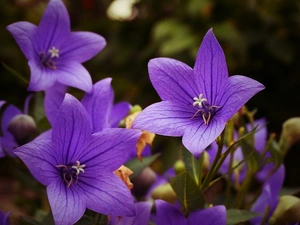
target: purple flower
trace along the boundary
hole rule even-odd
[[[97,34],[89,32],[70,32],[70,19],[66,8],[61,0],[51,0],[42,17],[39,26],[26,22],[19,22],[9,25],[7,28],[12,34],[28,61],[31,71],[30,85],[27,90],[34,91],[44,90],[54,85],[56,81],[63,84],[81,89],[87,92],[92,91],[92,81],[89,73],[81,64],[94,56],[102,50],[106,44],[104,38]]]
[[[265,119],[261,119],[254,122],[254,127],[258,126],[257,130],[254,135],[254,146],[258,153],[262,154],[266,145],[267,134],[266,123]],[[232,172],[232,176],[231,178],[234,183],[241,183],[244,179],[246,175],[247,171],[247,166],[245,162],[236,167]],[[267,178],[268,178],[274,167],[274,163],[269,163],[262,166],[261,170],[256,174],[256,179],[262,182]],[[244,156],[241,148],[239,147],[234,150],[232,163],[232,167],[234,167],[242,161],[244,160]],[[210,165],[214,161],[216,154],[218,150],[218,146],[214,141],[207,151],[210,157]],[[229,154],[224,161],[220,168],[219,172],[223,174],[227,173],[230,169],[230,160],[231,156]],[[248,131],[253,129],[250,124],[247,124],[246,127]],[[226,151],[228,147],[224,146],[222,150],[222,154]],[[234,138],[238,138],[237,132],[234,133]]]
[[[113,172],[128,160],[130,154],[135,151],[135,145],[142,132],[135,130],[121,129],[117,128],[105,129],[105,131],[92,134],[92,129],[90,125],[89,117],[81,103],[77,99],[70,95],[66,94],[52,129],[52,133],[50,138],[46,135],[37,138],[33,141],[16,149],[15,153],[27,166],[35,178],[44,185],[47,186],[47,193],[55,223],[58,225],[66,225],[73,224],[80,219],[86,208],[90,209],[99,213],[110,215],[127,216],[131,216],[135,215],[135,211],[133,199],[129,190],[126,186]]]
[[[194,67],[194,69],[179,61],[167,58],[158,58],[150,60],[148,65],[151,82],[162,100],[161,102],[151,105],[141,112],[135,121],[133,127],[153,132],[161,135],[172,136],[183,136],[183,145],[197,157],[202,153],[204,149],[218,137],[224,128],[227,121],[256,93],[264,89],[263,85],[256,81],[247,77],[238,75],[228,77],[228,73],[224,54],[222,49],[214,35],[211,28],[205,36],[199,50]]]
[[[15,157],[13,150],[23,144],[27,143],[32,139],[32,135],[36,132],[36,125],[34,120],[28,113],[29,102],[32,96],[33,95],[29,95],[25,100],[24,113],[14,105],[9,105],[4,111],[2,117],[2,137],[0,137],[0,156],[4,156],[6,152],[10,157]]]
[[[152,203],[148,202],[137,202],[139,203],[135,203],[136,215],[137,216],[125,217],[121,217],[111,216],[110,219],[110,225],[148,225],[148,224],[150,217],[150,213],[152,205]]]
[[[9,225],[10,224],[9,219],[9,215],[12,213],[8,212],[5,214],[1,211],[0,212],[0,224],[3,225]]]
[[[269,177],[265,182],[262,188],[262,192],[259,197],[253,205],[251,209],[251,211],[256,212],[262,214],[250,220],[251,224],[254,225],[259,225],[261,224],[262,216],[267,206],[269,206],[270,210],[266,221],[270,218],[278,204],[279,200],[279,193],[282,187],[284,180],[285,174],[285,170],[284,165],[281,165],[272,176]],[[268,224],[267,222],[265,223]]]
[[[114,99],[114,93],[113,89],[111,85],[111,78],[106,78],[99,81],[93,85],[92,92],[86,94],[81,101],[89,115],[92,124],[93,132],[97,132],[101,131],[105,128],[117,128],[120,122],[128,113],[131,107],[131,105],[127,102],[120,102],[114,105],[113,103]],[[57,113],[65,95],[66,91],[66,87],[59,84],[51,88],[46,91],[45,101],[45,110],[47,117],[51,124],[53,124],[56,118]]]
[[[168,203],[162,200],[155,200],[156,206],[156,218],[157,225],[200,225],[198,224],[205,225],[226,225],[226,210],[225,206],[221,205],[192,212],[190,212],[186,218],[180,210]]]

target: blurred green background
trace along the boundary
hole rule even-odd
[[[91,31],[103,35],[107,41],[107,45],[104,50],[91,60],[84,64],[92,76],[93,83],[106,77],[112,77],[116,97],[116,101],[126,100],[133,104],[139,104],[144,107],[160,100],[148,78],[147,63],[151,58],[160,57],[170,57],[180,60],[193,67],[197,51],[204,35],[209,28],[213,27],[216,36],[224,50],[230,75],[239,74],[247,76],[257,80],[265,85],[266,89],[257,95],[246,104],[251,109],[258,108],[257,117],[266,117],[269,131],[280,134],[282,122],[291,117],[300,116],[300,109],[298,105],[300,101],[300,63],[300,1],[296,0],[159,0],[65,0],[69,11],[73,31]],[[38,0],[1,0],[0,5],[0,60],[20,73],[25,78],[29,80],[30,74],[26,59],[10,34],[5,28],[9,24],[19,21],[29,21],[37,25],[48,1]],[[27,94],[27,85],[17,78],[2,65],[0,65],[0,98],[18,106],[23,107],[24,100]],[[299,173],[300,168],[298,146],[295,150],[290,152],[287,158],[288,172],[286,182],[292,186],[300,183],[293,178]]]

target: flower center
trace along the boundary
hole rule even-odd
[[[200,114],[203,120],[205,125],[208,125],[210,121],[215,113],[217,108],[220,108],[220,106],[211,106],[207,101],[207,99],[203,97],[203,94],[200,94],[199,97],[195,97],[193,98],[194,102],[193,101],[193,106],[197,107],[198,109],[192,117],[191,119],[193,119],[196,115]]]
[[[51,49],[49,49],[47,53],[42,52],[40,53],[39,54],[40,58],[40,62],[43,68],[44,67],[49,68],[55,70],[57,69],[55,62],[56,59],[59,58],[59,49],[53,46]]]
[[[69,188],[75,179],[76,184],[78,180],[78,176],[80,172],[84,173],[85,172],[84,169],[86,165],[84,164],[81,165],[79,161],[76,161],[76,163],[71,163],[67,165],[56,165],[56,167],[60,169],[60,173],[62,177],[66,183]]]

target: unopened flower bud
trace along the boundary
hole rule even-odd
[[[284,122],[282,127],[282,131],[279,144],[283,151],[285,151],[289,149],[294,143],[300,140],[300,117],[295,117],[289,119]]]
[[[142,197],[146,195],[148,191],[152,184],[156,181],[157,177],[156,173],[149,167],[147,167],[143,169],[140,174],[133,179],[132,178],[132,182],[134,185],[132,191],[133,194],[137,197]]]
[[[8,127],[8,131],[12,134],[19,145],[22,145],[29,142],[32,138],[32,137],[37,131],[37,129],[36,124],[34,120],[31,116],[24,114],[18,114],[20,115],[16,115],[10,122]]]
[[[166,183],[154,189],[151,195],[152,198],[155,199],[161,199],[168,202],[172,204],[174,204],[177,198],[176,194],[170,184],[171,183]]]
[[[176,174],[179,174],[185,170],[185,163],[181,160],[177,160],[174,165],[174,169]]]

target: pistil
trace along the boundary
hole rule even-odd
[[[78,177],[80,172],[84,173],[85,172],[84,168],[87,166],[84,164],[81,165],[79,161],[76,161],[76,163],[71,163],[67,165],[57,165],[56,167],[60,169],[60,172],[64,181],[66,182],[68,188],[69,188],[75,179],[76,184],[78,181]]]

